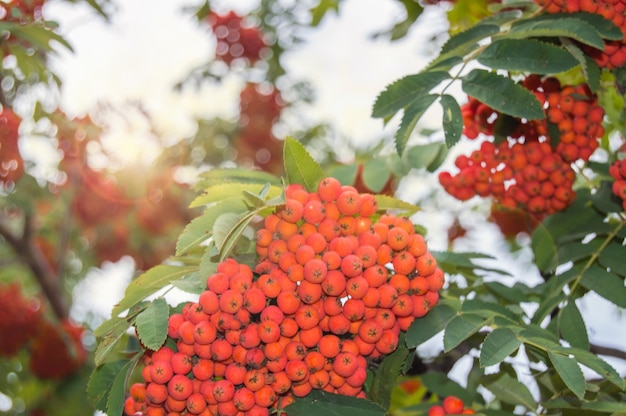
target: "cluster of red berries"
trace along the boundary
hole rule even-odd
[[[14,0],[10,2],[3,2],[0,6],[0,20],[17,21],[21,22],[26,20],[30,20],[41,17],[41,10],[44,4],[44,0]]]
[[[216,13],[212,13],[208,15],[207,19],[217,39],[216,53],[216,57],[230,65],[235,59],[247,59],[250,63],[254,63],[262,58],[263,51],[267,46],[262,31],[257,26],[247,25],[244,18],[233,11],[230,11],[223,15]]]
[[[6,285],[0,285],[0,356],[8,357],[13,356],[35,335],[39,323],[43,318],[43,316],[39,301],[33,297],[29,299],[24,297],[19,283],[14,282]]]
[[[73,373],[87,361],[87,352],[82,343],[82,336],[84,329],[75,325],[68,320],[64,320],[57,324],[53,324],[45,318],[39,301],[35,298],[25,298],[19,284],[14,282],[6,285],[0,285],[0,356],[7,357],[15,356],[21,349],[28,348],[29,368],[34,375],[42,379],[60,379]]]
[[[406,331],[415,318],[424,316],[438,300],[445,278],[422,238],[408,219],[384,213],[377,220],[378,203],[372,194],[358,194],[354,187],[342,186],[334,177],[320,181],[317,192],[308,192],[298,184],[286,187],[286,203],[266,217],[256,235],[257,264],[253,267],[228,259],[218,265],[216,272],[207,278],[207,290],[200,295],[198,301],[185,304],[181,312],[171,315],[168,324],[169,344],[146,356],[142,383],[134,384],[124,406],[126,414],[161,415],[169,414],[234,415],[268,415],[271,409],[281,409],[315,389],[349,396],[364,397],[363,386],[367,376],[368,360],[391,353],[398,347],[400,331]]]
[[[572,186],[576,175],[570,165],[546,142],[515,143],[511,145],[507,140],[498,146],[490,142],[484,142],[479,149],[473,152],[470,157],[462,155],[454,161],[460,172],[453,176],[448,172],[440,172],[439,180],[445,190],[459,200],[466,200],[476,195],[483,197],[493,196],[495,202],[507,208],[519,208],[539,219],[564,209],[573,202],[575,195]]]
[[[24,173],[24,162],[19,151],[18,142],[19,135],[18,130],[22,119],[14,113],[10,108],[5,107],[0,112],[0,188],[15,183],[21,178]]]
[[[507,132],[508,139],[497,145],[487,141],[469,156],[461,155],[454,161],[460,172],[454,176],[447,172],[440,172],[439,180],[448,193],[461,200],[467,200],[477,195],[483,197],[493,196],[495,202],[509,208],[519,208],[539,219],[565,208],[572,202],[575,195],[572,188],[575,175],[570,163],[580,160],[587,161],[598,146],[598,138],[605,134],[601,124],[604,117],[604,111],[585,83],[575,86],[564,86],[554,77],[541,78],[537,75],[529,75],[521,83],[534,94],[543,105],[547,120],[525,120],[509,118],[503,120],[497,111],[471,97],[463,107],[464,133],[469,139],[476,139],[480,133],[493,137],[497,126]],[[548,122],[553,124],[558,132],[558,140],[549,136]]]
[[[87,362],[88,353],[83,344],[82,339],[85,331],[83,327],[76,324],[66,318],[58,324],[54,324],[46,320],[42,320],[37,329],[37,333],[31,341],[29,352],[29,367],[32,373],[39,378],[59,380],[67,377],[75,372]]]
[[[268,172],[277,174],[282,171],[282,156],[283,142],[274,136],[273,129],[275,124],[278,120],[284,106],[279,90],[271,84],[261,85],[254,83],[247,83],[240,94],[240,115],[238,123],[239,130],[234,142],[238,161],[245,165],[249,163],[259,167]]]
[[[612,189],[613,194],[617,196],[622,201],[623,209],[626,210],[626,159],[616,161],[610,166],[609,171],[610,175],[615,181],[613,182]]]
[[[441,405],[436,405],[430,408],[427,415],[430,416],[441,416],[461,414],[475,414],[475,411],[469,408],[465,408],[463,401],[459,398],[455,396],[446,396],[443,400]]]
[[[626,0],[534,0],[538,5],[544,8],[547,13],[567,13],[586,12],[600,15],[614,23],[622,32],[626,36]],[[583,45],[585,52],[595,60],[600,67],[613,68],[619,67],[626,64],[626,42],[623,38],[617,41],[613,40],[605,41],[604,51]]]

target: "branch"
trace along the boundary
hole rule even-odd
[[[69,307],[58,283],[58,279],[56,275],[38,247],[33,244],[31,239],[32,229],[32,224],[30,216],[26,215],[23,236],[18,236],[2,221],[0,221],[0,234],[8,243],[13,249],[17,256],[29,267],[49,302],[55,315],[60,319],[64,319],[68,317],[69,313]]]
[[[626,360],[626,351],[621,350],[617,348],[608,347],[591,344],[590,351],[595,354],[600,355],[608,356],[616,358],[623,360]]]

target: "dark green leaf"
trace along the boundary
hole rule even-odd
[[[532,39],[503,39],[495,41],[487,46],[477,58],[477,62],[494,69],[500,69],[518,72],[528,72],[538,74],[554,74],[566,71],[574,67],[578,64],[577,60],[566,50],[556,45]]]
[[[626,402],[620,402],[603,400],[585,401],[581,401],[572,397],[560,397],[542,403],[543,406],[548,409],[576,409],[576,413],[571,413],[578,415],[591,415],[596,416],[598,412],[611,414],[616,416],[626,414]],[[588,411],[584,413],[583,411]]]
[[[582,399],[584,396],[586,388],[586,382],[583,373],[576,360],[567,356],[548,351],[549,358],[557,372],[565,384],[578,398]]]
[[[463,129],[463,119],[460,106],[454,97],[444,94],[441,98],[441,104],[443,112],[443,119],[442,121],[446,145],[450,148],[454,146],[458,142],[461,137]]]
[[[447,325],[444,332],[444,351],[448,352],[457,346],[462,342],[474,334],[486,324],[486,320],[482,317],[476,314],[468,313],[463,313],[465,314],[455,316]]]
[[[514,303],[519,303],[523,302],[528,301],[529,294],[527,289],[524,285],[515,285],[512,287],[506,286],[500,282],[494,281],[492,282],[485,282],[485,287],[498,296],[504,299],[509,302]]]
[[[596,92],[600,85],[600,78],[601,76],[599,67],[595,60],[583,52],[575,42],[567,39],[562,40],[563,45],[568,51],[577,61],[580,65],[588,85],[592,92]]]
[[[456,310],[445,304],[439,303],[431,309],[427,315],[419,319],[415,319],[407,331],[407,335],[406,339],[408,347],[413,348],[431,339],[440,332],[444,330],[447,325],[456,315]]]
[[[433,95],[423,95],[414,99],[407,107],[404,112],[400,126],[395,135],[395,141],[397,153],[402,156],[410,136],[419,120],[433,103],[437,99],[437,95],[431,94]]]
[[[407,76],[396,81],[388,86],[377,98],[374,105],[371,117],[388,119],[396,113],[426,94],[432,89],[443,81],[451,77],[446,71],[429,71]]]
[[[626,307],[626,286],[624,286],[624,280],[613,273],[606,270],[595,265],[588,268],[585,272],[581,281],[581,285],[594,292],[617,305],[623,308]]]
[[[579,363],[587,367],[595,372],[599,375],[607,380],[618,388],[623,390],[626,386],[624,380],[614,368],[605,361],[596,355],[588,351],[576,348],[569,348],[567,349],[563,348],[559,351],[566,354],[572,354]]]
[[[462,88],[465,93],[488,105],[498,111],[516,117],[530,119],[543,119],[545,116],[542,106],[539,102],[534,94],[509,78],[481,69],[474,69],[462,79]]]
[[[554,21],[557,25],[561,18],[573,18],[582,20],[594,28],[602,38],[609,40],[615,40],[619,41],[623,40],[624,35],[620,29],[610,20],[608,20],[599,14],[583,12],[579,12],[575,13],[557,13],[541,16],[540,18],[550,21]]]
[[[622,212],[623,210],[622,204],[619,202],[617,198],[613,198],[613,193],[611,187],[611,182],[607,181],[602,181],[596,192],[591,196],[591,200],[595,208],[606,214],[611,213]]]
[[[285,410],[291,416],[317,416],[321,415],[330,416],[345,416],[348,414],[363,416],[385,416],[387,411],[377,404],[371,401],[354,397],[329,393],[318,390],[314,390],[309,394],[302,398],[296,398],[294,403],[286,407]]]
[[[483,39],[500,32],[500,26],[493,24],[477,24],[466,30],[451,36],[442,47],[440,53],[444,54],[452,52],[456,50],[461,50],[466,51],[468,46],[474,44]]]
[[[135,367],[139,358],[143,355],[137,354],[122,367],[111,383],[107,401],[107,409],[106,413],[110,415],[119,415],[123,413],[124,402],[126,398],[125,391],[126,393],[126,387],[130,378],[131,374]]]
[[[195,266],[158,265],[145,272],[137,278],[130,282],[126,289],[124,297],[118,304],[114,306],[112,313],[114,317],[119,315],[120,313],[142,301],[147,297],[153,294],[173,281],[178,279],[197,270]]]
[[[513,331],[507,328],[498,328],[488,334],[481,348],[480,355],[480,366],[485,367],[497,364],[516,351],[522,343]]]
[[[569,17],[562,17],[557,19],[550,19],[546,18],[521,20],[513,24],[506,37],[513,38],[553,37],[564,37],[571,38],[579,42],[593,47],[602,50],[604,49],[604,43],[598,31],[591,25],[580,19]]]
[[[151,350],[158,350],[163,344],[167,338],[169,311],[169,307],[167,303],[164,299],[160,298],[155,300],[143,311],[137,316],[135,323],[140,340],[145,347]]]
[[[107,404],[110,388],[114,380],[127,362],[126,360],[106,363],[94,369],[89,379],[87,387],[87,395],[90,402],[96,410],[106,412],[107,410],[106,404]]]
[[[587,242],[583,243],[579,241],[564,244],[560,246],[557,252],[559,262],[562,264],[572,261],[573,262],[590,257],[591,255],[596,254],[604,242],[597,238]]]
[[[607,268],[612,272],[620,276],[626,276],[626,262],[624,258],[626,254],[626,247],[620,243],[612,240],[599,254],[599,263],[603,266]]]
[[[396,350],[392,354],[385,357],[375,373],[375,377],[368,391],[368,398],[377,403],[383,408],[388,409],[390,405],[392,390],[396,384],[402,369],[409,354],[409,351],[403,338],[401,339]]]
[[[461,398],[466,403],[471,403],[476,399],[475,394],[469,392],[460,385],[445,374],[440,372],[432,371],[422,374],[422,382],[428,389],[428,390],[441,397],[454,396]]]
[[[514,405],[520,405],[530,410],[535,410],[537,405],[532,395],[526,386],[526,385],[506,373],[503,373],[484,385],[485,387],[495,395],[501,401]]]
[[[590,348],[587,329],[581,313],[573,299],[569,299],[567,304],[564,308],[560,310],[558,317],[558,324],[559,332],[564,340],[565,340],[572,346],[586,350]]]
[[[292,184],[297,183],[303,185],[306,190],[310,192],[316,190],[318,184],[326,175],[321,167],[311,156],[302,144],[292,137],[286,137],[284,147],[284,159],[285,171],[287,178],[287,183]]]

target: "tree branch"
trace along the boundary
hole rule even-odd
[[[69,307],[58,283],[59,280],[39,248],[32,243],[32,224],[30,216],[26,215],[25,220],[24,228],[22,236],[16,235],[4,222],[0,220],[0,235],[5,239],[25,265],[29,267],[49,302],[55,315],[60,319],[64,319],[68,317],[69,313]]]
[[[623,360],[626,360],[626,351],[621,350],[616,348],[601,346],[595,344],[591,344],[590,351],[595,354],[600,355],[608,356],[616,358]]]

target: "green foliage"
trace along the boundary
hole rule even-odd
[[[322,414],[334,416],[342,416],[349,412],[356,412],[360,415],[369,416],[385,416],[386,410],[375,403],[368,400],[352,397],[328,393],[314,389],[310,394],[303,398],[296,399],[296,402],[288,406],[286,410],[290,415],[301,416],[312,416]]]

